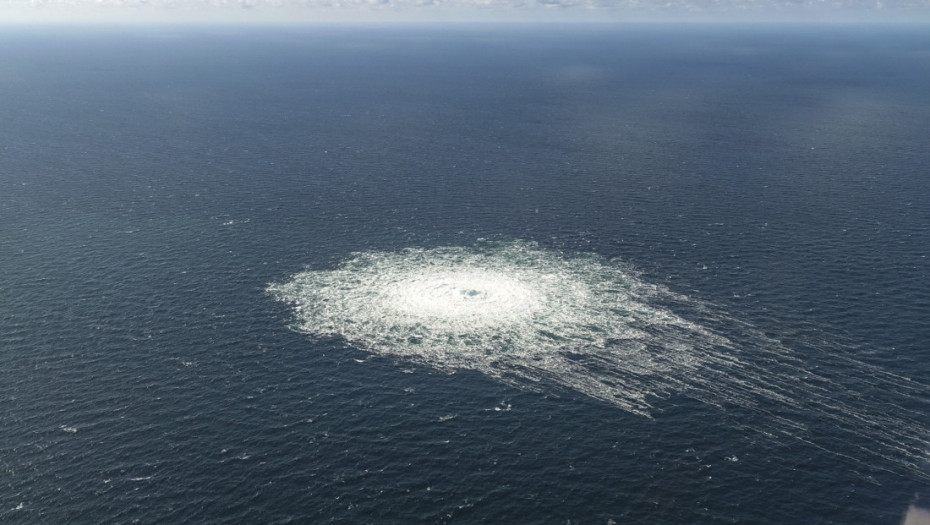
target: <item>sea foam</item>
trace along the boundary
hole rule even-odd
[[[295,306],[296,328],[315,337],[340,336],[351,344],[375,354],[400,358],[448,371],[467,369],[528,390],[567,388],[641,416],[655,417],[658,401],[679,393],[724,409],[740,410],[751,416],[753,428],[769,435],[788,435],[810,441],[805,422],[816,417],[835,431],[869,440],[875,447],[863,447],[863,457],[881,457],[916,470],[928,447],[918,413],[852,402],[862,397],[849,388],[815,372],[786,347],[714,307],[650,283],[626,265],[589,254],[567,255],[518,242],[483,242],[471,247],[410,248],[397,252],[358,252],[335,268],[300,272],[286,282],[269,285],[270,294]],[[872,387],[925,399],[928,388],[849,358],[836,358],[831,366],[841,366],[847,375],[860,377]],[[726,337],[718,327],[728,327]]]

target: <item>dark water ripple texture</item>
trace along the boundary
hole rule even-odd
[[[367,28],[8,30],[0,36],[0,426],[0,521],[7,523],[411,523],[896,523],[928,479],[925,462],[911,453],[928,439],[930,182],[929,37],[919,28],[543,28]],[[481,238],[533,242],[548,253],[589,253],[633,267],[641,279],[684,297],[674,311],[733,341],[755,371],[767,369],[799,404],[753,410],[683,392],[654,400],[654,418],[635,415],[556,384],[528,390],[463,369],[452,374],[413,362],[368,353],[336,337],[313,338],[290,329],[294,314],[265,290],[305,269],[329,270],[355,252],[475,245]],[[851,424],[859,414],[887,417],[890,425]],[[792,360],[773,359],[762,340],[775,342]],[[900,437],[912,447],[898,456],[884,448]],[[780,420],[759,423],[761,413],[803,428],[782,434]],[[817,408],[852,407],[832,420]],[[799,395],[826,384],[818,399]]]

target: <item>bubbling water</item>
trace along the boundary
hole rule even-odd
[[[454,319],[466,318],[473,328],[515,321],[532,315],[544,305],[546,295],[531,284],[503,273],[476,269],[460,269],[429,273],[419,277],[409,277],[384,288],[383,295],[385,309],[414,317],[426,318],[433,322],[442,323]]]
[[[753,428],[769,435],[789,435],[808,441],[808,432],[801,420],[824,421],[832,430],[867,440],[872,446],[862,448],[862,457],[877,457],[924,475],[918,466],[928,447],[921,422],[924,410],[889,410],[887,404],[861,407],[853,403],[862,397],[843,384],[815,373],[787,348],[708,305],[649,283],[621,263],[583,254],[568,257],[525,242],[485,242],[472,247],[412,248],[397,252],[358,252],[334,269],[302,271],[286,283],[272,284],[268,289],[275,297],[295,305],[296,328],[315,337],[335,336],[375,354],[402,358],[445,371],[474,370],[505,383],[527,389],[568,388],[635,414],[653,418],[658,400],[681,394],[724,409],[737,409],[753,416]],[[836,357],[829,363],[859,384],[926,403],[928,388],[851,359]],[[739,336],[737,341],[720,334],[720,326]],[[693,321],[676,312],[687,312]]]
[[[475,248],[448,247],[431,249],[408,249],[398,253],[369,252],[356,254],[334,270],[302,272],[289,282],[269,288],[280,299],[293,302],[299,310],[298,329],[316,335],[336,335],[377,354],[407,357],[443,370],[472,369],[500,379],[519,377],[535,382],[545,377],[644,415],[649,411],[643,388],[633,389],[617,384],[594,381],[584,372],[579,357],[586,354],[611,362],[623,362],[623,369],[650,373],[691,366],[691,360],[672,343],[662,352],[670,356],[661,362],[642,350],[651,337],[641,331],[642,326],[660,326],[667,331],[679,331],[707,339],[715,337],[681,319],[646,304],[643,299],[653,293],[617,265],[606,265],[593,257],[561,258],[527,243],[488,243]]]

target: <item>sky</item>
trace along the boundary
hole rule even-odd
[[[930,22],[930,0],[0,0],[0,23],[113,23],[130,22],[201,23],[207,22],[228,23],[400,22],[447,22],[452,21],[485,22],[761,22],[773,21],[804,22]]]

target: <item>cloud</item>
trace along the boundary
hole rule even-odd
[[[917,18],[930,22],[930,2],[926,0],[0,0],[0,14],[14,11],[22,14],[45,15],[57,13],[68,13],[90,17],[123,13],[150,13],[199,14],[201,18],[222,17],[231,13],[262,13],[266,18],[299,21],[334,19],[440,19],[585,20],[617,21],[642,19],[669,20],[744,18],[766,20],[773,16],[799,20],[858,18],[868,20],[876,15],[891,19],[911,20]]]

